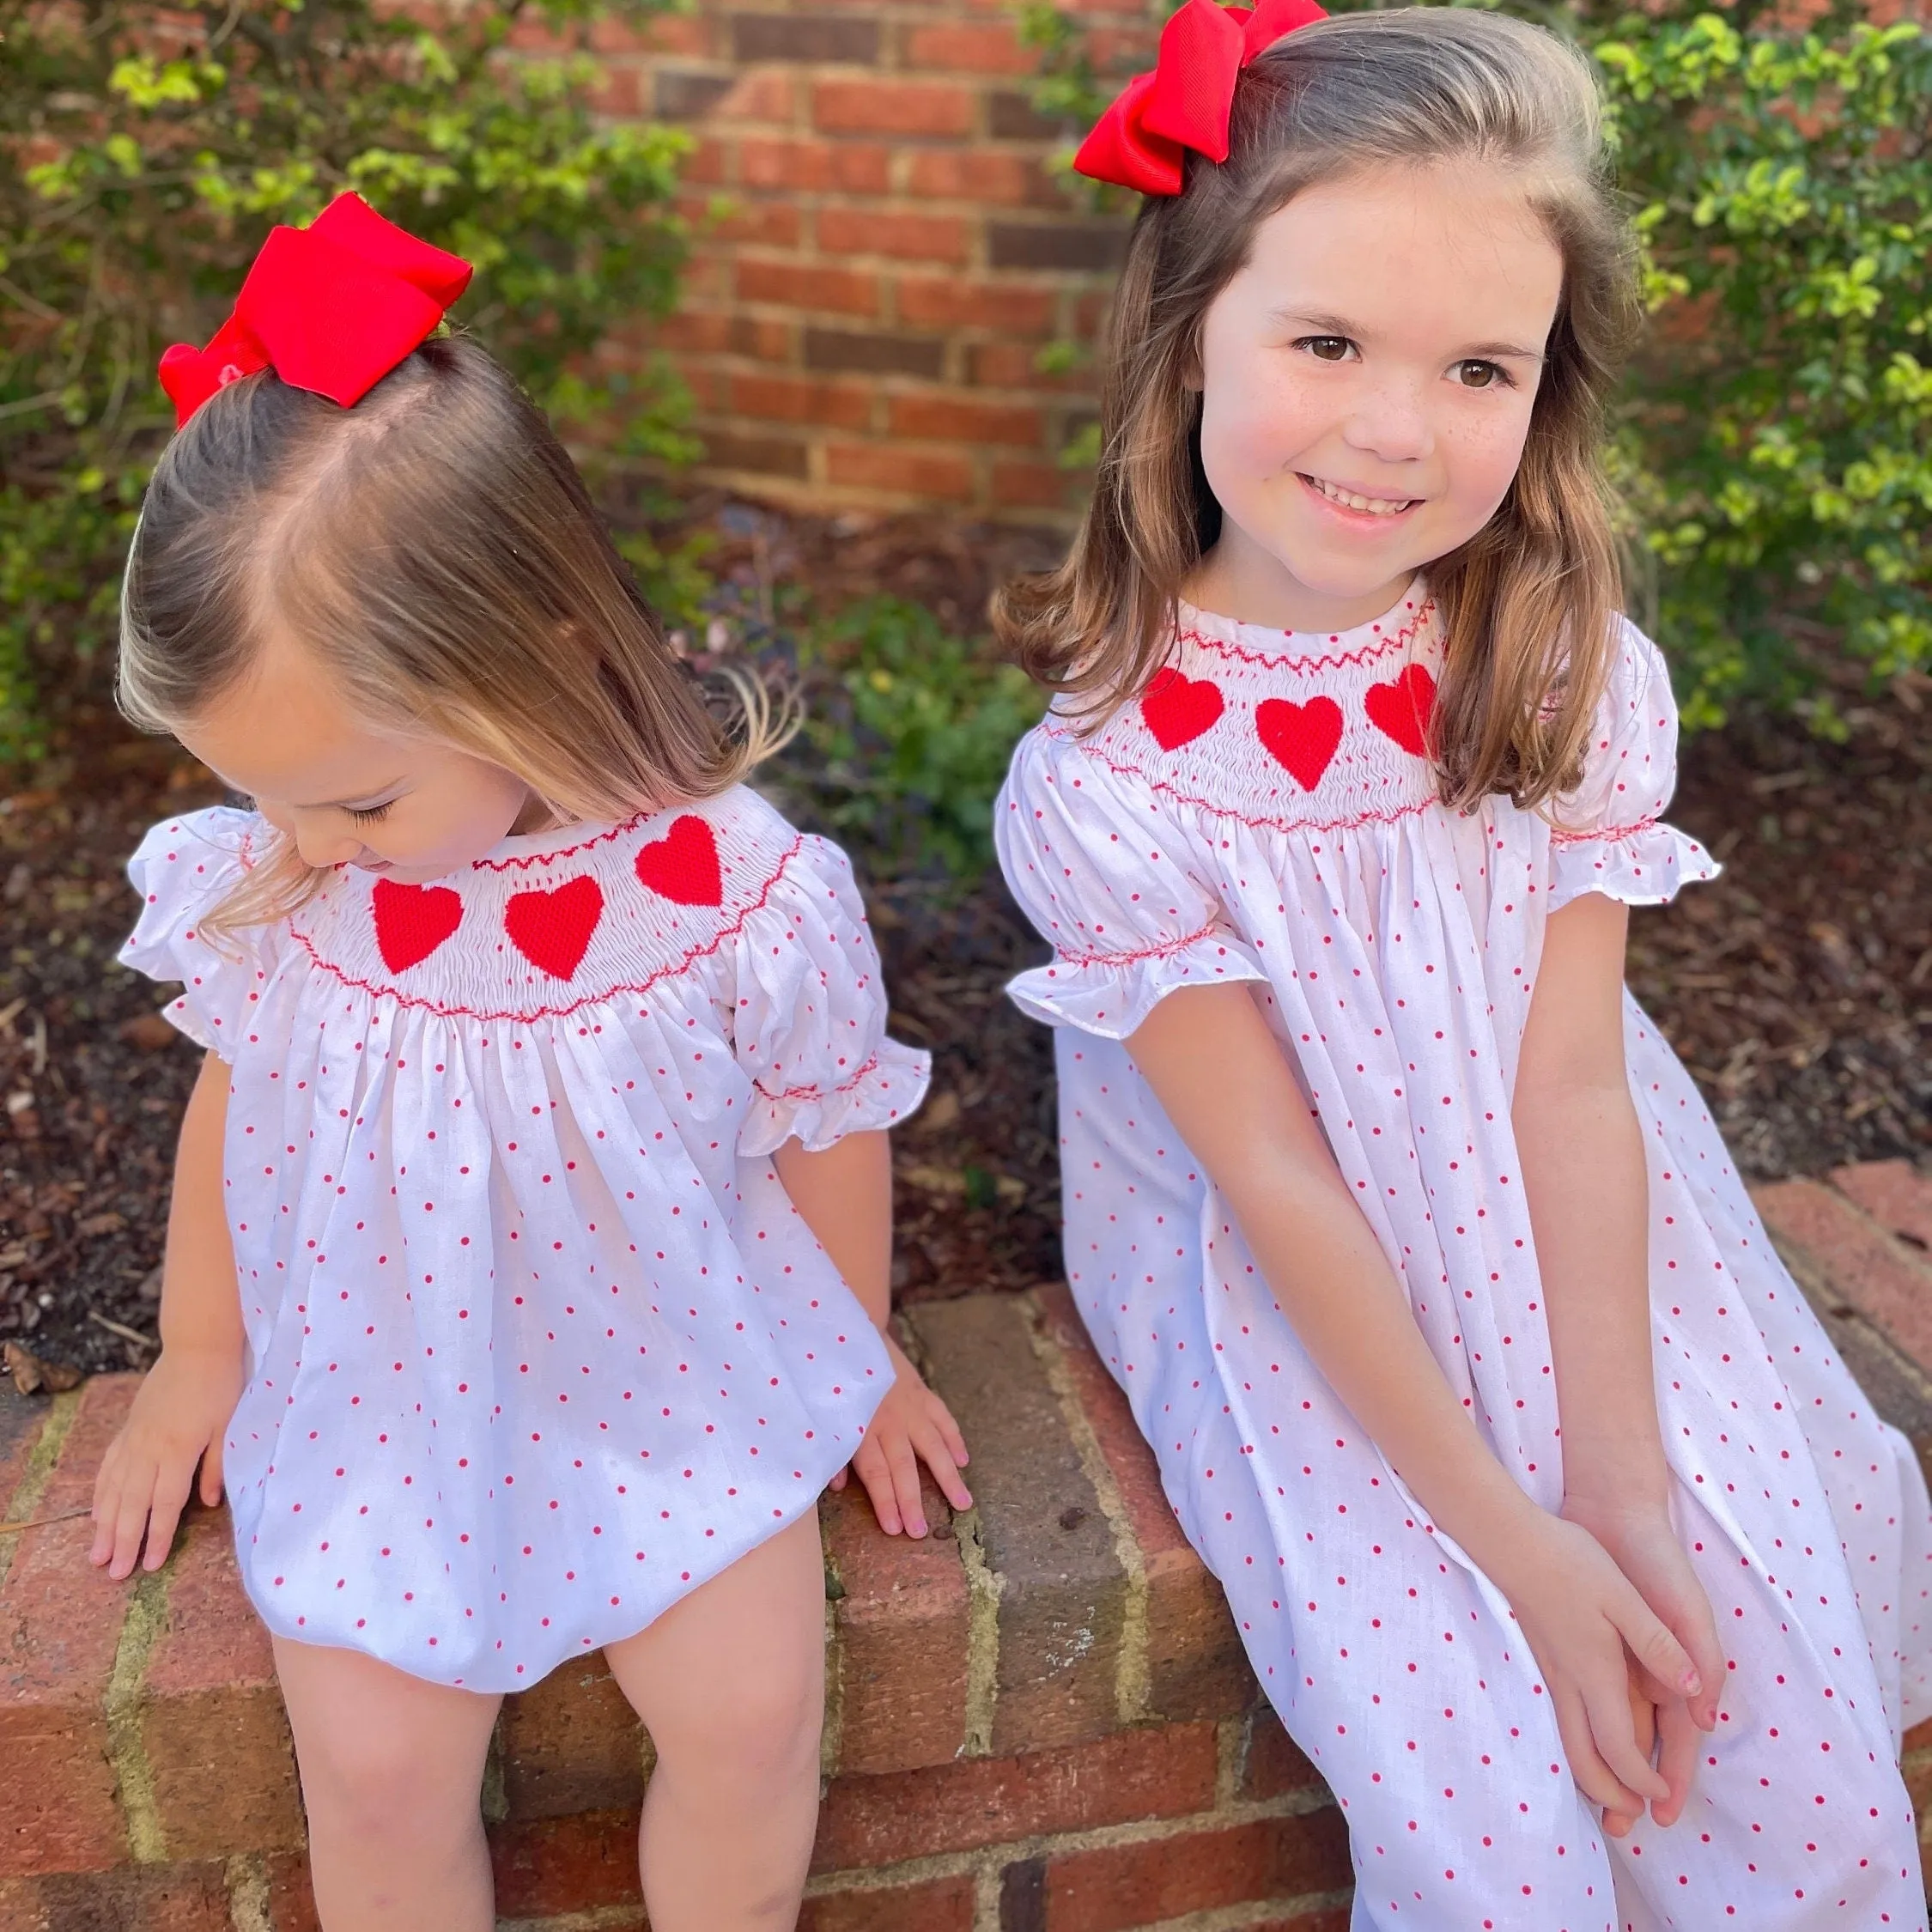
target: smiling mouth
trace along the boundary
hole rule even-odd
[[[1300,480],[1324,499],[1341,507],[1368,515],[1385,518],[1397,516],[1415,507],[1420,499],[1387,499],[1369,496],[1350,491],[1306,473],[1297,472]]]

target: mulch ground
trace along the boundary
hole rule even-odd
[[[1932,1155],[1932,747],[1916,690],[1850,706],[1850,739],[1830,744],[1791,720],[1749,720],[1687,744],[1674,818],[1726,861],[1725,876],[1633,922],[1631,984],[1699,1080],[1746,1174],[1817,1173],[1844,1161]],[[173,1136],[197,1056],[157,1015],[157,989],[114,963],[135,908],[120,868],[147,824],[167,813],[214,800],[205,774],[165,744],[131,738],[107,715],[79,708],[39,786],[0,802],[0,1340],[21,1340],[46,1360],[99,1370],[150,1361]],[[934,1053],[933,1098],[897,1140],[900,1226],[896,1285],[905,1299],[1027,1286],[1058,1274],[1058,1189],[1049,1038],[1001,998],[1003,981],[1044,952],[994,879],[963,897],[903,879],[873,882],[871,902],[895,999],[894,1031]],[[712,562],[728,592],[803,580],[821,603],[882,587],[929,602],[951,623],[973,629],[989,573],[1037,555],[1036,539],[849,519],[805,525],[737,511]]]

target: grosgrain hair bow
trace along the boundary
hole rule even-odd
[[[1076,155],[1073,167],[1088,177],[1151,195],[1176,196],[1183,189],[1185,149],[1198,152],[1218,164],[1228,158],[1231,102],[1239,73],[1285,34],[1327,15],[1314,0],[1262,0],[1256,7],[1220,6],[1213,0],[1186,0],[1162,29],[1155,70],[1134,76],[1101,118]]]
[[[306,228],[273,228],[246,275],[232,313],[204,349],[178,343],[165,352],[159,366],[160,381],[175,406],[178,428],[219,388],[264,368],[272,368],[283,381],[350,407],[427,338],[465,289],[474,272],[470,263],[413,237],[381,216],[354,192],[344,192]]]

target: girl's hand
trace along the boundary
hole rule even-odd
[[[903,1530],[914,1538],[927,1534],[918,1465],[922,1459],[955,1510],[970,1509],[973,1498],[957,1472],[969,1460],[959,1430],[945,1405],[927,1387],[918,1371],[890,1334],[884,1338],[896,1373],[895,1383],[879,1406],[850,1466],[865,1486],[881,1528],[890,1535]],[[830,1485],[835,1491],[844,1488],[848,1473],[842,1469]]]
[[[244,1366],[240,1354],[224,1349],[197,1349],[166,1345],[137,1393],[127,1420],[110,1446],[97,1477],[92,1511],[96,1528],[88,1560],[118,1582],[133,1572],[145,1538],[145,1570],[154,1572],[166,1561],[182,1510],[191,1494],[199,1462],[201,1500],[212,1506],[222,1499],[222,1439],[244,1386]]]
[[[1652,1705],[1661,1746],[1656,1766],[1671,1788],[1669,1798],[1651,1806],[1651,1816],[1661,1827],[1675,1823],[1687,1799],[1697,1760],[1699,1733],[1714,1730],[1728,1671],[1709,1603],[1662,1504],[1601,1504],[1574,1493],[1564,1501],[1564,1517],[1589,1529],[1691,1657],[1704,1688],[1689,1698],[1633,1666],[1633,1694]]]
[[[1539,1512],[1535,1527],[1516,1553],[1510,1577],[1498,1577],[1542,1673],[1572,1775],[1583,1794],[1607,1814],[1633,1819],[1651,1804],[1668,1807],[1674,1794],[1670,1781],[1649,1763],[1649,1742],[1633,1714],[1627,1656],[1665,1696],[1678,1702],[1702,1699],[1705,1687],[1690,1656],[1594,1536],[1579,1525]]]

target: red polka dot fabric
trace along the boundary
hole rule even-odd
[[[1631,1084],[1649,1144],[1653,1345],[1677,1525],[1716,1613],[1733,1671],[1687,1812],[1675,1827],[1608,1842],[1570,1778],[1547,1698],[1498,1591],[1420,1510],[1310,1363],[1223,1202],[1168,1122],[1121,1042],[1173,988],[1224,978],[1252,981],[1444,1374],[1525,1491],[1551,1509],[1561,1502],[1554,1376],[1509,1110],[1516,1061],[1548,914],[1584,891],[1649,903],[1716,868],[1660,817],[1674,782],[1675,708],[1655,647],[1626,625],[1583,781],[1547,820],[1493,798],[1467,817],[1442,808],[1423,751],[1441,655],[1433,611],[1419,583],[1381,623],[1327,637],[1268,632],[1183,608],[1168,680],[1090,736],[1054,715],[1021,744],[997,811],[1002,868],[1055,956],[1011,989],[1057,1036],[1068,1278],[1097,1345],[1129,1396],[1182,1528],[1223,1584],[1255,1668],[1289,1729],[1336,1791],[1352,1828],[1358,1931],[1924,1928],[1912,1810],[1896,1765],[1900,1728],[1932,1714],[1925,1641],[1932,1513],[1911,1447],[1877,1419],[1778,1261],[1691,1080],[1633,1002],[1625,1010]]]
[[[224,1180],[251,1364],[225,1451],[242,1577],[269,1627],[289,1638],[358,1649],[432,1680],[495,1692],[528,1686],[567,1657],[628,1635],[806,1510],[854,1450],[892,1373],[875,1328],[790,1204],[768,1157],[793,1134],[811,1148],[903,1118],[924,1093],[928,1059],[889,1039],[878,959],[845,858],[742,789],[682,811],[516,839],[434,885],[410,887],[344,868],[291,918],[231,937],[204,936],[198,922],[244,876],[268,830],[252,814],[215,809],[155,827],[129,867],[144,908],[123,960],[155,978],[185,982],[169,1017],[231,1067]]]

